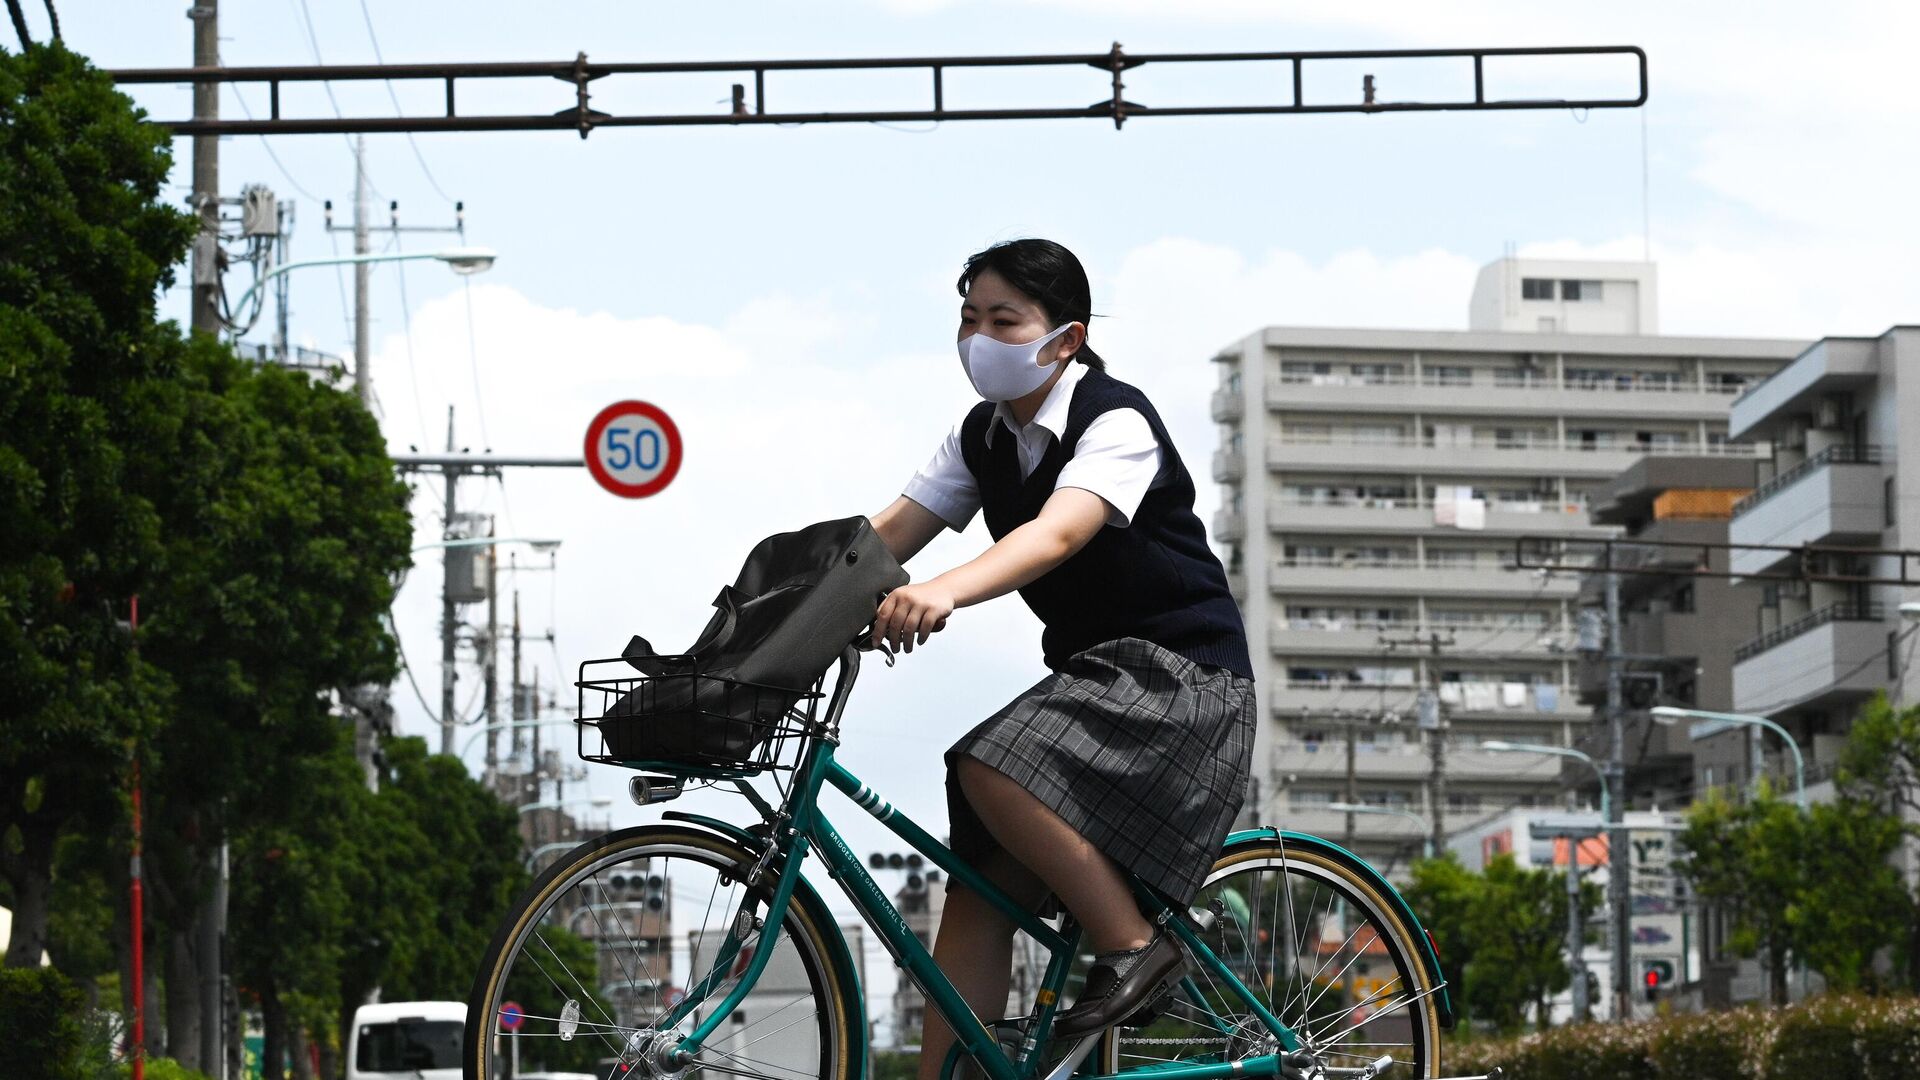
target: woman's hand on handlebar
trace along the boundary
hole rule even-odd
[[[886,643],[896,652],[912,652],[916,644],[924,644],[932,634],[942,630],[955,607],[955,599],[951,591],[935,579],[924,583],[906,585],[893,590],[880,605],[875,616],[873,638],[876,645]]]

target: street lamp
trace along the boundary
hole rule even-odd
[[[1796,783],[1795,793],[1798,806],[1803,813],[1807,810],[1804,780],[1804,760],[1801,752],[1791,735],[1784,727],[1763,716],[1688,709],[1669,706],[1656,706],[1650,710],[1654,722],[1670,725],[1684,721],[1689,722],[1710,721],[1724,724],[1756,726],[1770,730],[1782,738],[1793,757]]]
[[[245,311],[254,295],[270,281],[293,270],[318,266],[395,262],[431,259],[445,262],[456,274],[469,275],[485,271],[491,267],[497,256],[491,249],[476,247],[456,247],[433,252],[368,254],[293,261],[276,266],[259,277],[233,307],[233,311]]]
[[[518,813],[523,815],[531,811],[546,809],[557,809],[574,805],[590,805],[596,808],[611,807],[613,799],[606,797],[597,797],[590,799],[582,798],[544,801],[526,804],[518,808]]]
[[[1434,850],[1430,827],[1424,817],[1410,811],[1354,803],[1334,802],[1328,806],[1331,811],[1342,813],[1368,814],[1403,817],[1418,823],[1423,835],[1423,853],[1426,858],[1433,858]]]
[[[1528,743],[1517,743],[1500,740],[1493,740],[1480,743],[1479,749],[1495,752],[1519,752],[1550,755],[1572,758],[1582,761],[1595,772],[1599,780],[1600,817],[1602,822],[1611,822],[1609,789],[1604,772],[1598,762],[1589,755],[1574,748]]]

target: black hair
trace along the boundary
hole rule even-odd
[[[1050,329],[1075,321],[1087,326],[1092,316],[1089,280],[1079,260],[1065,247],[1048,239],[1028,238],[1000,242],[967,258],[957,284],[959,295],[966,297],[974,280],[983,272],[991,270],[1026,297],[1038,304],[1049,319]],[[1082,340],[1083,344],[1073,357],[1096,370],[1105,371],[1105,361]]]

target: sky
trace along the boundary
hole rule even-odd
[[[685,467],[663,494],[633,502],[602,493],[582,470],[521,471],[461,489],[463,507],[498,514],[500,534],[562,539],[552,571],[511,574],[522,600],[529,660],[543,687],[568,686],[579,661],[617,654],[633,632],[665,649],[691,641],[751,545],[764,535],[884,507],[973,400],[953,349],[956,272],[967,254],[1005,238],[1045,235],[1075,250],[1094,282],[1093,345],[1156,402],[1199,485],[1203,518],[1219,501],[1206,473],[1218,436],[1206,413],[1218,348],[1271,324],[1463,329],[1474,270],[1504,253],[1656,260],[1663,333],[1799,338],[1874,333],[1920,317],[1913,260],[1920,101],[1907,48],[1920,30],[1920,7],[1882,3],[1263,3],[1256,0],[658,4],[260,0],[221,4],[222,59],[229,65],[570,59],[639,61],[1102,52],[1115,40],[1136,52],[1634,44],[1648,51],[1650,98],[1644,109],[1158,119],[881,125],[604,129],[583,140],[569,132],[375,135],[365,145],[376,207],[395,201],[402,225],[445,225],[464,200],[468,241],[500,252],[490,273],[462,280],[430,261],[374,269],[371,376],[391,448],[442,447],[452,405],[459,446],[511,454],[577,454],[590,417],[611,401],[642,398],[670,412],[685,438]],[[936,834],[945,823],[940,752],[1040,676],[1037,623],[1013,597],[957,613],[946,632],[890,669],[870,661],[849,706],[842,760]],[[354,171],[348,138],[316,135],[229,138],[220,145],[222,192],[261,182],[297,204],[293,258],[325,258],[351,245],[324,228],[323,199],[348,223]],[[105,68],[188,66],[193,45],[183,4],[64,4],[66,42]],[[403,732],[428,734],[439,701],[438,558],[423,552],[393,611],[425,703],[402,680],[393,693]],[[1282,100],[1274,71],[1146,67],[1127,73],[1128,99],[1144,103]],[[854,109],[925,104],[919,75],[770,77],[770,106]],[[1103,71],[951,76],[950,105],[1085,104],[1108,94]],[[350,357],[350,274],[297,270],[289,318],[296,342]],[[1459,70],[1399,63],[1336,66],[1308,80],[1311,100],[1353,99],[1368,72],[1387,101],[1459,92]],[[1628,87],[1616,65],[1490,66],[1491,96],[1556,97]],[[729,76],[595,84],[596,107],[724,111]],[[533,79],[463,91],[463,108],[545,112],[571,105],[570,85]],[[376,116],[436,109],[437,85],[338,84],[339,107]],[[973,556],[989,542],[979,522],[937,541],[908,567],[921,580]],[[185,87],[130,87],[156,119],[190,113]],[[839,803],[855,851],[892,850],[886,831]],[[438,490],[424,482],[414,504],[418,544],[439,539]],[[225,91],[222,115],[265,112],[263,87]],[[596,766],[586,784],[595,795],[621,796],[624,776]],[[592,814],[622,827],[658,814],[622,803]],[[326,115],[326,97],[289,88],[282,107]],[[181,143],[168,198],[186,198],[191,156]],[[877,1005],[892,977],[878,954],[867,957]],[[465,718],[479,682],[468,665],[457,696]],[[185,297],[175,289],[162,311],[185,321]],[[403,249],[439,247],[443,238],[414,234]]]

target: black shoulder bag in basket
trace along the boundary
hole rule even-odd
[[[625,760],[720,762],[745,762],[776,731],[788,710],[814,687],[847,646],[869,625],[884,594],[910,580],[864,517],[855,516],[768,537],[751,550],[734,584],[724,587],[714,602],[715,615],[685,654],[661,655],[643,638],[636,635],[622,653],[628,664],[649,676],[612,703],[599,723],[609,756]]]

